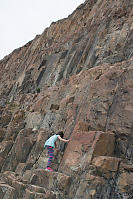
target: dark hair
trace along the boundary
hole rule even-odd
[[[59,131],[56,135],[60,135],[61,139],[62,137],[63,139],[64,135],[63,131]]]

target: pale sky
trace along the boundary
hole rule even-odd
[[[41,34],[44,30],[45,28],[49,27],[51,23],[64,18],[71,14],[80,4],[84,2],[84,0],[0,0],[0,59],[12,52],[15,49],[22,46],[33,39],[37,34]]]

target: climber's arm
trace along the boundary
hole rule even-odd
[[[59,136],[58,135],[58,139],[61,141],[65,142],[69,142],[71,140],[68,140],[64,139]]]

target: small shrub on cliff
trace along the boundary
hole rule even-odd
[[[40,93],[40,88],[37,88],[36,91],[38,93]]]

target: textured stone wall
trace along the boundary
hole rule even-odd
[[[133,23],[133,0],[89,0],[80,5],[68,18],[60,20],[52,24],[40,35],[36,36],[34,40],[13,52],[0,61],[0,172],[0,199],[89,199],[129,199],[133,198],[133,111],[133,104],[132,100],[133,92],[133,43],[132,39]],[[44,147],[45,139],[63,129],[66,138],[71,140],[68,144],[57,142],[59,151],[55,149],[55,157],[52,166],[54,170],[52,173],[45,171],[48,158],[47,151]]]

